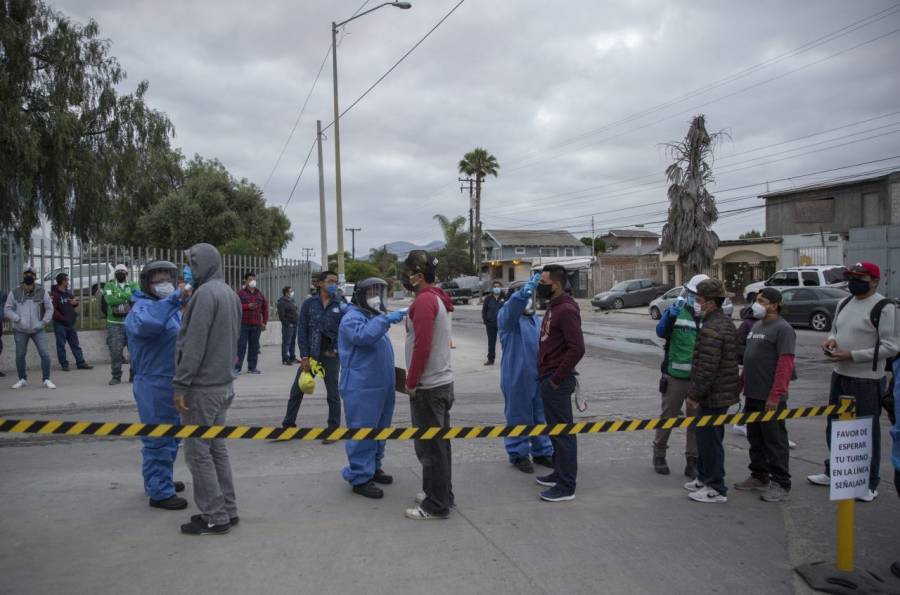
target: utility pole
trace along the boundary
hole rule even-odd
[[[459,183],[461,181],[460,190],[462,193],[465,189],[465,184],[468,184],[469,198],[469,209],[468,213],[469,229],[469,254],[470,262],[475,266],[474,251],[475,247],[474,224],[474,179],[470,177],[466,178],[458,178]]]
[[[327,235],[325,201],[324,170],[323,159],[322,142],[323,136],[322,131],[321,120],[317,120],[317,143],[318,165],[319,187],[320,225],[320,253],[322,261],[321,268],[323,271],[328,269]]]
[[[352,234],[352,260],[355,260],[355,233],[361,231],[363,228],[346,228],[344,229]]]
[[[307,270],[309,270],[310,256],[315,254],[315,249],[313,248],[309,248],[305,247],[301,249],[304,253],[304,255],[306,262]]]

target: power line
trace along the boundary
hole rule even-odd
[[[345,109],[340,113],[338,117],[342,117],[352,109],[392,72],[439,27],[466,1],[461,0],[447,13],[418,41],[406,52],[382,75],[354,101]],[[335,123],[333,121],[323,128],[323,132]]]
[[[300,181],[309,161],[314,147],[315,147],[318,138],[314,138],[311,144],[308,152],[302,167],[295,181],[289,196],[282,208],[283,213],[289,204]]]

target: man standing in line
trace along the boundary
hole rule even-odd
[[[242,316],[240,334],[237,350],[237,358],[235,368],[235,374],[241,374],[245,353],[247,358],[248,374],[262,374],[257,366],[260,349],[260,335],[265,330],[268,320],[268,307],[266,299],[262,292],[257,289],[257,282],[255,273],[249,272],[244,275],[244,286],[238,292],[242,309]]]
[[[118,264],[114,270],[115,280],[111,280],[104,284],[102,298],[106,304],[106,314],[107,344],[110,352],[111,368],[111,378],[108,385],[118,385],[121,381],[124,348],[128,345],[125,327],[125,319],[132,306],[131,302],[133,293],[138,290],[137,283],[128,282],[128,268],[122,264]],[[133,380],[134,372],[130,366],[129,375],[129,381]]]
[[[0,288],[0,304],[3,304],[5,306],[7,295],[7,293]],[[3,350],[2,333],[2,326],[0,326],[0,353],[1,355]],[[5,377],[5,373],[0,370],[0,378]],[[2,322],[4,316],[0,313],[0,322]]]
[[[220,253],[211,244],[200,243],[193,246],[187,251],[188,262],[192,272],[193,292],[184,315],[176,346],[176,370],[173,382],[175,408],[181,413],[182,424],[211,425],[225,425],[227,411],[234,399],[233,380],[234,364],[242,317],[241,301],[224,280]],[[185,442],[185,459],[193,478],[194,500],[201,513],[191,517],[190,522],[181,526],[181,533],[193,535],[225,534],[239,521],[230,464],[225,439],[187,438]]]
[[[445,291],[435,285],[435,273],[438,260],[424,250],[413,250],[405,261],[407,279],[404,286],[417,295],[409,309],[406,324],[407,335],[405,352],[407,369],[406,391],[410,398],[412,424],[417,427],[450,427],[450,410],[454,402],[453,383],[454,379],[451,364],[451,327],[450,314],[453,310],[452,301]],[[454,502],[452,487],[452,463],[451,440],[425,440],[415,439],[415,451],[422,468],[423,493],[416,495],[417,508],[406,509],[405,517],[415,520],[447,519]]]
[[[579,306],[566,290],[568,286],[567,270],[561,265],[548,265],[543,268],[540,283],[537,287],[537,297],[548,302],[547,310],[542,323],[537,361],[541,396],[548,425],[573,423],[572,396],[577,386],[576,367],[585,352]],[[540,494],[541,499],[548,502],[574,501],[577,476],[577,435],[562,434],[557,436],[551,436],[554,470],[550,475],[536,477],[537,484],[550,488]]]
[[[88,370],[94,368],[86,363],[79,343],[76,325],[76,309],[79,305],[79,300],[75,298],[69,288],[69,276],[65,273],[59,273],[56,277],[56,284],[51,290],[51,300],[54,306],[53,323],[57,354],[62,371],[69,371],[69,366],[66,354],[66,343],[70,347],[78,369]]]
[[[498,328],[497,317],[500,310],[506,300],[503,294],[502,284],[498,281],[494,281],[492,285],[492,293],[485,299],[482,309],[482,319],[487,332],[488,342],[488,350],[487,359],[484,364],[486,366],[494,365],[496,356],[496,345],[498,334]]]
[[[340,372],[340,362],[338,358],[338,333],[342,317],[348,308],[338,295],[337,276],[333,271],[324,271],[319,274],[317,282],[318,290],[316,294],[307,298],[301,306],[297,334],[297,339],[301,364],[290,390],[290,394],[285,417],[282,423],[282,427],[295,427],[297,415],[303,396],[298,385],[301,372],[310,370],[310,358],[315,358],[321,363],[324,370],[324,378],[328,411],[327,427],[329,431],[340,426],[341,420],[341,402],[338,387]],[[323,443],[330,444],[334,441],[325,439]]]
[[[695,314],[702,324],[694,352],[691,370],[691,381],[686,401],[689,406],[696,409],[698,416],[726,414],[730,406],[739,402],[739,375],[736,348],[736,331],[733,322],[721,311],[726,294],[723,284],[718,279],[708,279],[698,284],[697,295],[693,307]],[[725,483],[724,450],[724,427],[707,425],[696,429],[696,437],[699,457],[698,478],[684,485],[693,501],[705,503],[727,503],[727,487]]]
[[[56,386],[50,379],[50,359],[44,327],[51,321],[54,309],[49,293],[41,286],[37,284],[34,270],[29,264],[23,270],[23,283],[11,291],[7,297],[4,308],[4,316],[13,322],[14,337],[16,349],[16,366],[19,380],[10,388],[19,389],[27,385],[26,357],[29,339],[34,342],[40,356],[42,372],[43,387],[54,390]]]
[[[871,502],[879,495],[877,490],[880,480],[881,430],[880,426],[881,402],[885,372],[885,361],[898,354],[898,341],[896,325],[896,309],[893,302],[877,292],[880,276],[880,268],[872,262],[858,262],[848,272],[848,289],[852,296],[840,303],[831,328],[831,334],[823,345],[823,350],[834,363],[829,400],[830,405],[840,405],[840,395],[854,396],[857,417],[872,417],[872,446],[868,492],[860,501]],[[825,459],[825,473],[808,476],[808,481],[817,485],[830,486],[830,460]],[[831,425],[833,417],[829,417],[826,429],[826,443],[831,450]]]
[[[281,352],[283,365],[293,365],[297,363],[295,352],[295,344],[297,329],[298,308],[294,298],[294,290],[289,286],[282,288],[282,294],[277,303],[277,309],[282,332]]]

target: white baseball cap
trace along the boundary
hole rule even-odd
[[[122,271],[127,273],[128,272],[128,268],[124,265],[123,264],[119,264],[115,266],[114,272],[117,272]]]
[[[23,270],[23,274],[29,272],[34,273],[35,271],[32,265],[28,264],[30,265],[26,265]]]

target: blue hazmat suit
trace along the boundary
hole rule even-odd
[[[348,428],[377,427],[387,427],[391,424],[395,402],[395,363],[392,345],[387,335],[390,325],[387,315],[378,315],[352,304],[347,310],[340,323],[338,335],[338,350],[341,367],[339,393],[344,403],[345,416]],[[385,449],[385,441],[364,440],[360,441],[346,441],[345,448],[349,463],[342,471],[342,477],[354,486],[364,484],[371,480],[376,470],[380,469]]]
[[[501,365],[501,387],[504,397],[504,415],[508,425],[530,425],[546,423],[542,400],[540,396],[537,365],[541,320],[537,315],[523,315],[530,298],[520,289],[508,299],[498,313],[498,329],[502,348]],[[532,437],[505,437],[504,441],[510,462],[532,456],[552,456],[553,450],[549,436]]]
[[[134,370],[133,391],[141,423],[179,424],[179,415],[173,404],[173,379],[175,372],[175,348],[182,321],[180,291],[175,292],[164,299],[159,300],[138,290],[133,295],[134,304],[125,321],[132,370]],[[178,440],[169,437],[157,438],[142,437],[142,468],[145,492],[152,500],[163,500],[175,495],[173,475],[173,467],[178,449]]]

